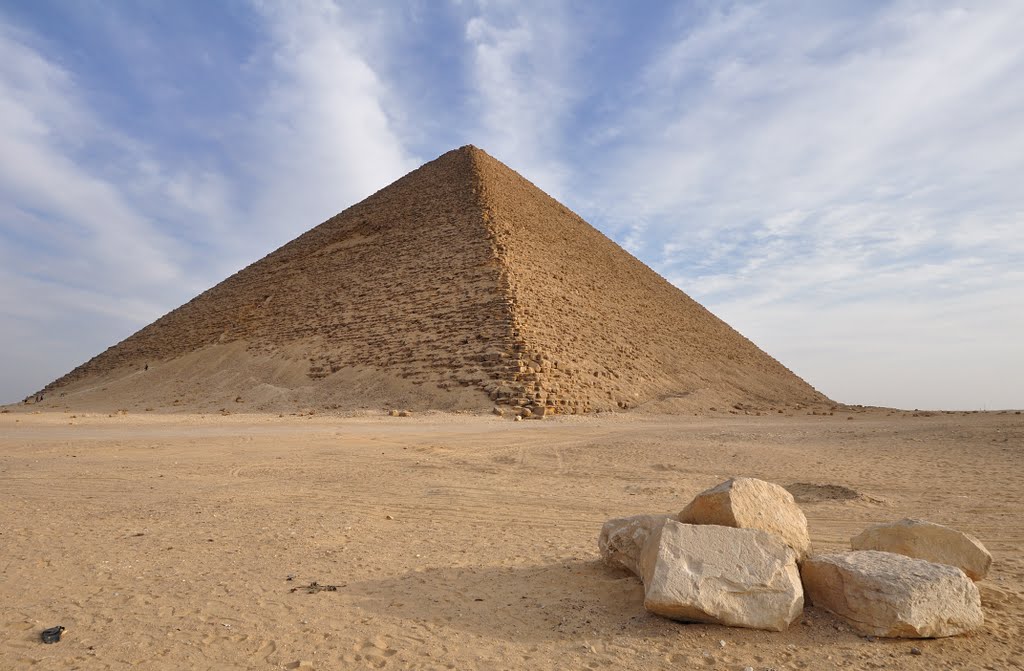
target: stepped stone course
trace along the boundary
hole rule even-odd
[[[123,380],[146,365],[150,383],[139,387],[138,398],[187,382],[197,389],[216,382],[230,398],[254,388],[327,390],[353,384],[348,374],[357,371],[366,390],[360,402],[389,405],[391,389],[373,385],[375,375],[426,391],[421,406],[441,405],[445,392],[470,391],[444,406],[488,410],[495,406],[528,409],[533,417],[625,409],[668,398],[709,397],[747,404],[816,404],[829,400],[555,200],[503,164],[473,146],[467,146],[442,155],[244,269],[47,386],[43,392],[81,393]],[[228,383],[221,367],[237,360],[218,356],[201,371],[194,365],[160,366],[229,345],[243,357],[262,357],[277,377],[257,372]],[[296,379],[280,373],[294,368],[303,374]],[[185,381],[163,379],[173,371]]]

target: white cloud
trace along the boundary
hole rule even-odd
[[[48,226],[47,242],[72,257],[49,270],[53,273],[69,272],[77,276],[90,271],[85,259],[112,274],[130,275],[139,283],[160,283],[175,279],[175,268],[165,250],[172,246],[147,218],[134,210],[114,185],[83,164],[80,155],[108,131],[90,116],[70,73],[40,56],[18,33],[0,24],[0,156],[0,194],[7,205],[3,226],[11,233],[29,234],[27,226]]]
[[[265,100],[252,119],[249,135],[256,149],[249,166],[261,197],[251,207],[275,245],[282,243],[375,192],[417,166],[419,162],[406,151],[394,127],[388,107],[395,99],[362,51],[373,47],[359,43],[360,37],[379,32],[372,27],[357,23],[352,13],[329,1],[264,5],[261,9],[270,40],[269,57],[253,63],[253,67],[270,67],[270,82]],[[374,14],[372,21],[387,19]]]
[[[712,12],[650,64],[624,126],[632,130],[609,154],[602,181],[595,185],[617,238],[630,241],[638,221],[646,229],[637,254],[657,261],[654,267],[743,331],[757,330],[754,340],[787,362],[814,361],[800,372],[840,400],[927,405],[913,398],[914,383],[893,387],[883,382],[894,359],[905,358],[908,370],[924,375],[931,364],[959,379],[986,379],[981,371],[1004,362],[1024,363],[1024,353],[1004,334],[1024,331],[1024,311],[1013,297],[1021,285],[1015,270],[1024,260],[1024,192],[1018,187],[1024,166],[1024,90],[1017,84],[1024,62],[1018,39],[1024,27],[1024,7],[1017,3],[988,3],[971,10],[900,3],[854,19],[778,11],[778,6],[756,5]],[[969,384],[928,396],[936,403],[974,407],[980,391]],[[786,338],[800,315],[815,315],[813,337]],[[1022,404],[1024,390],[1005,387],[992,393],[992,403]],[[1003,315],[996,322],[966,316],[976,310]],[[874,376],[877,394],[852,380]]]
[[[465,23],[465,37],[470,49],[468,61],[479,123],[477,131],[480,139],[473,142],[524,175],[554,197],[564,200],[570,176],[568,167],[557,158],[564,142],[564,125],[570,122],[571,109],[578,95],[572,84],[579,35],[571,30],[566,8],[563,3],[478,2]]]

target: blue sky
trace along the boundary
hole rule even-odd
[[[1024,41],[1024,4],[1016,0],[975,2],[532,2],[460,1],[358,2],[1,0],[0,22],[0,402],[20,399],[271,250],[447,150],[470,142],[488,151],[563,202],[829,396],[844,402],[944,409],[1024,408]]]

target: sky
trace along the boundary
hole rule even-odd
[[[526,176],[831,398],[840,402],[913,408],[979,410],[1024,407],[1024,3],[1019,0],[884,2],[879,1],[657,2],[442,0],[384,1],[272,0],[0,0],[0,402],[16,402],[248,264],[447,150],[472,143]]]

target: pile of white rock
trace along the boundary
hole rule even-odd
[[[973,581],[983,579],[991,565],[991,556],[978,539],[945,526],[909,519],[870,528],[851,540],[851,552],[812,555],[806,517],[789,492],[779,485],[752,478],[734,478],[700,494],[678,515],[641,515],[610,520],[604,524],[598,542],[605,563],[634,572],[644,584],[646,610],[676,620],[781,631],[800,618],[806,600],[837,615],[861,634],[888,637],[921,638],[949,636],[971,631],[984,624],[979,592]]]

